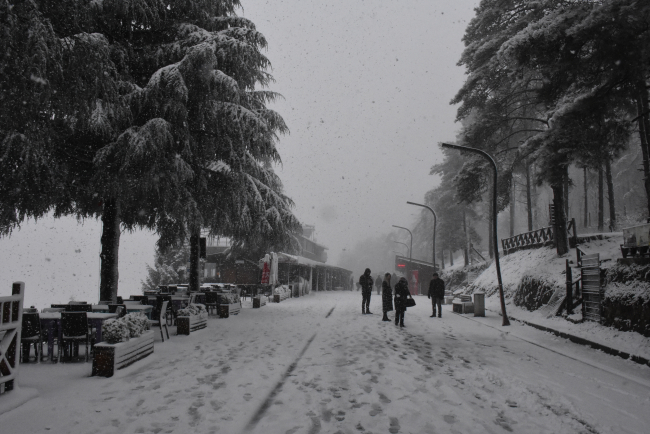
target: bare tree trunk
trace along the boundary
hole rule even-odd
[[[117,299],[119,274],[118,267],[118,259],[120,235],[121,211],[120,203],[118,199],[113,198],[107,200],[104,204],[102,216],[102,229],[101,244],[102,248],[100,256],[101,261],[100,270],[100,300],[116,303]]]
[[[515,217],[516,207],[515,203],[516,193],[516,185],[514,177],[514,173],[511,179],[511,186],[510,211],[510,237],[514,237],[515,233]]]
[[[531,195],[531,183],[530,168],[530,164],[526,164],[526,187],[527,205],[528,227],[528,232],[533,231],[533,215]]]
[[[566,225],[566,218],[564,210],[564,182],[559,183],[551,186],[553,193],[553,199],[555,219],[555,234],[556,250],[558,255],[562,255],[568,253],[568,241]]]
[[[469,238],[467,228],[466,217],[466,213],[464,208],[463,210],[463,227],[465,238],[465,242],[463,251],[464,253],[464,265],[467,266],[469,265]]]
[[[563,181],[564,195],[564,210],[567,220],[569,217],[569,181],[570,181],[568,173],[568,168],[567,166],[565,173]]]
[[[648,130],[646,127],[646,116],[643,115],[644,109],[647,105],[647,93],[645,90],[645,83],[641,82],[638,86],[637,107],[638,122],[640,142],[642,151],[643,159],[644,182],[648,211],[648,216],[650,216],[650,166],[649,157]]]
[[[450,266],[453,266],[454,265],[453,258],[453,250],[450,250]]]
[[[616,230],[616,223],[615,204],[614,189],[611,168],[611,162],[608,157],[605,162],[605,169],[608,193],[608,197],[610,220],[609,227],[610,231]]]
[[[190,291],[199,291],[200,285],[199,271],[200,259],[200,248],[199,244],[200,234],[200,230],[194,230],[190,236],[190,264],[189,287]]]
[[[599,185],[598,196],[598,231],[600,232],[604,231],[604,178],[603,174],[602,165],[599,165],[598,174],[599,179],[598,181]]]
[[[588,227],[589,223],[588,216],[588,194],[587,173],[587,168],[585,165],[583,168],[583,173],[584,195],[584,228]]]
[[[445,270],[445,262],[444,251],[441,245],[440,255],[441,259],[441,269]]]

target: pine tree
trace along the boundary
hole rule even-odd
[[[190,248],[188,241],[176,247],[167,249],[166,252],[156,248],[154,263],[153,267],[147,265],[147,271],[148,275],[145,281],[142,281],[142,287],[143,291],[154,291],[161,285],[180,283],[188,283],[187,265],[190,257]]]
[[[0,128],[3,148],[1,190],[8,193],[1,215],[5,233],[26,217],[39,217],[54,208],[57,215],[74,213],[82,217],[99,216],[103,221],[100,299],[113,299],[117,296],[119,236],[122,230],[145,226],[160,233],[159,245],[163,250],[195,235],[204,225],[214,233],[254,242],[262,238],[286,245],[300,226],[290,210],[291,202],[281,191],[281,185],[270,164],[280,160],[274,142],[287,129],[279,115],[265,107],[277,94],[257,89],[270,84],[269,61],[261,53],[267,42],[250,21],[233,14],[240,3],[235,0],[150,0],[89,2],[81,0],[42,1],[24,2],[27,12],[6,3],[0,6],[0,18],[21,31],[4,33],[0,43],[10,47],[21,36],[31,44],[19,66],[13,65],[15,57],[8,56],[0,62],[5,71],[14,68],[17,77],[31,70],[39,72],[31,83],[17,80],[16,89],[28,88],[37,104],[21,126],[10,125],[11,104],[2,113]],[[45,126],[33,141],[33,150],[26,146],[23,133],[39,119]],[[19,96],[3,90],[3,98],[19,108]],[[43,36],[34,43],[24,36],[33,35]]]

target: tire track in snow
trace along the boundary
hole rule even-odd
[[[334,306],[328,313],[325,318],[328,318],[332,313],[336,306]]]
[[[294,371],[298,363],[305,353],[310,345],[316,337],[317,333],[314,333],[305,345],[293,363],[291,363],[279,381],[250,420],[242,432],[243,433],[249,433],[255,428],[266,412],[281,389],[289,375]]]

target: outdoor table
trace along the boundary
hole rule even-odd
[[[189,302],[189,297],[183,296],[171,296],[171,302],[173,310],[176,311],[185,307]]]
[[[128,313],[135,312],[139,312],[144,313],[151,320],[151,314],[154,306],[149,305],[145,305],[137,304],[139,305],[126,304],[126,309]],[[93,305],[92,308],[93,313],[108,313],[109,309],[108,305]]]
[[[61,314],[60,312],[44,312],[40,314],[41,327],[47,333],[48,347],[48,356],[51,362],[53,359],[53,353],[55,332],[59,343],[62,339]],[[117,314],[91,312],[93,313],[87,313],[88,324],[94,328],[95,328],[95,338],[96,342],[102,342],[102,325],[105,320],[113,318],[117,318]]]

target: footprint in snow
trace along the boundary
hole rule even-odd
[[[386,404],[392,402],[390,399],[386,397],[383,393],[379,393],[379,398],[382,403]]]
[[[372,409],[369,413],[370,416],[373,417],[377,415],[378,414],[382,413],[382,408],[376,403],[372,405]]]
[[[397,434],[399,432],[400,426],[397,418],[391,417],[390,420],[389,433],[393,434]]]

